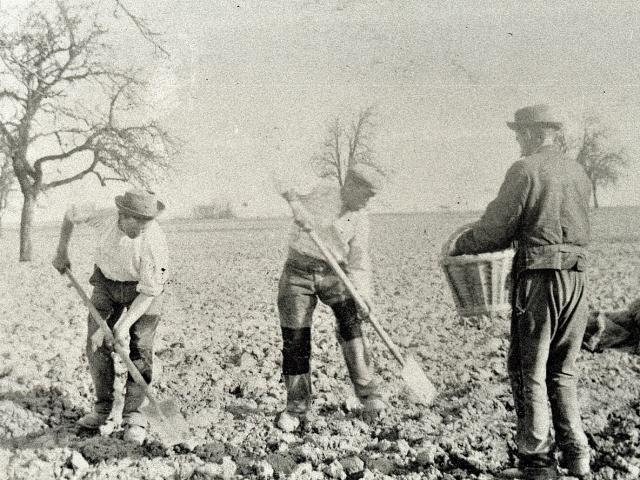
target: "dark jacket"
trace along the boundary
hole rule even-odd
[[[460,236],[454,245],[454,254],[472,254],[505,249],[514,243],[517,250],[515,263],[517,271],[528,269],[563,269],[576,268],[583,271],[586,261],[586,248],[590,239],[589,206],[591,184],[582,166],[562,154],[557,148],[544,147],[534,154],[515,162],[510,168],[495,200],[490,203],[482,217],[471,229]]]

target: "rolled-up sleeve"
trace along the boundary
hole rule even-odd
[[[65,217],[74,224],[85,224],[97,228],[103,225],[109,220],[117,216],[117,210],[113,208],[101,209],[96,208],[95,204],[90,203],[71,204],[65,213]]]
[[[372,283],[371,264],[369,250],[369,233],[370,227],[368,217],[364,212],[359,219],[355,234],[349,243],[350,247],[347,262],[347,272],[348,276],[358,290],[359,293],[364,296],[367,300],[371,299],[372,289]]]
[[[163,292],[165,283],[168,275],[168,269],[169,255],[166,240],[163,233],[158,229],[150,234],[146,239],[142,246],[140,269],[140,278],[136,288],[138,292],[150,296],[158,296]]]

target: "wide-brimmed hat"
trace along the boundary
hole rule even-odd
[[[364,184],[371,189],[372,192],[377,193],[382,190],[385,184],[385,177],[379,170],[372,166],[362,163],[358,163],[349,168],[347,175],[351,176],[356,180]]]
[[[514,122],[506,122],[508,127],[514,130],[530,126],[547,126],[558,129],[562,128],[563,123],[558,114],[553,108],[546,104],[537,104],[539,105],[528,106],[517,110],[514,115]]]
[[[115,203],[118,209],[124,212],[137,217],[147,219],[154,219],[159,213],[165,209],[165,205],[161,201],[157,200],[156,195],[150,191],[138,189],[132,189],[127,191],[124,195],[119,195],[115,197]]]

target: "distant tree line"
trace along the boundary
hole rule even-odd
[[[193,208],[193,217],[197,219],[230,219],[238,217],[230,202],[220,203],[215,202],[203,205],[198,205]]]

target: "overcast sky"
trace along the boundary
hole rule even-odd
[[[399,211],[430,210],[446,206],[458,209],[481,209],[493,198],[509,165],[519,157],[514,135],[505,125],[519,106],[543,102],[557,104],[565,112],[570,132],[584,113],[597,113],[606,119],[617,139],[631,151],[638,151],[637,129],[640,121],[640,6],[634,1],[617,2],[381,1],[296,1],[126,0],[131,10],[147,16],[164,35],[164,45],[171,55],[169,59],[151,55],[149,47],[138,35],[123,30],[120,40],[123,59],[143,64],[153,81],[148,96],[163,124],[186,142],[185,155],[177,163],[179,169],[157,190],[167,202],[169,215],[187,215],[193,205],[219,199],[248,204],[242,211],[249,216],[285,213],[285,204],[272,190],[270,174],[309,182],[308,160],[319,147],[327,121],[339,114],[345,118],[372,104],[377,109],[377,154],[382,162],[395,164],[397,173],[374,208]],[[98,203],[109,203],[122,184],[103,190],[94,177],[51,193],[42,202],[41,218],[58,215],[71,200],[93,195]],[[638,163],[635,159],[619,186],[602,192],[602,205],[639,204]],[[20,0],[0,0],[0,6],[10,9],[25,3]],[[17,211],[21,200],[18,195],[11,210]]]

